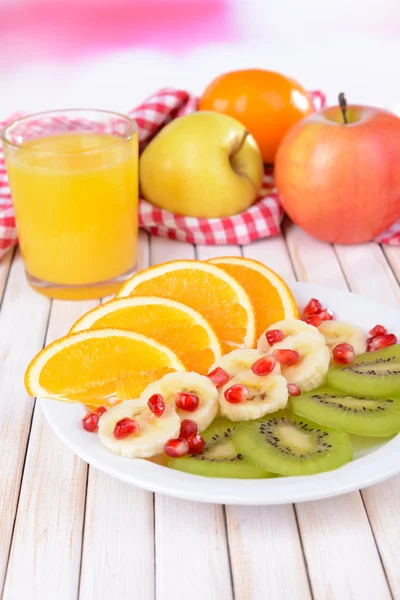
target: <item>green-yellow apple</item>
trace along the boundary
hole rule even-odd
[[[323,241],[345,244],[361,243],[372,239],[394,223],[400,216],[400,119],[395,115],[380,109],[366,106],[345,105],[344,98],[341,94],[342,107],[334,106],[308,116],[294,126],[285,136],[278,150],[275,165],[275,179],[284,208],[292,220],[310,234]]]
[[[175,119],[163,128],[145,149],[141,156],[139,165],[141,195],[147,200],[157,206],[181,215],[210,218],[231,216],[248,208],[255,200],[262,182],[263,168],[261,153],[255,141],[242,124],[232,117],[214,112],[203,111],[194,113]]]

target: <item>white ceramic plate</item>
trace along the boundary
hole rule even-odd
[[[104,472],[130,484],[171,496],[204,502],[244,505],[272,505],[321,499],[338,495],[375,484],[400,472],[400,434],[390,440],[354,437],[355,460],[336,470],[311,476],[278,478],[261,480],[242,480],[209,478],[187,474],[141,459],[128,459],[112,454],[100,444],[97,435],[87,433],[82,429],[80,420],[85,412],[83,406],[41,399],[42,407],[49,424],[64,443],[86,462]],[[295,283],[291,287],[299,306],[304,306],[312,296],[319,298],[324,305],[332,309],[338,319],[345,320],[368,330],[377,323],[381,323],[400,337],[400,311],[354,294],[312,284]]]

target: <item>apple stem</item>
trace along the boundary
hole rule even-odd
[[[238,142],[236,146],[233,150],[231,154],[231,156],[237,154],[244,144],[249,134],[249,130],[245,130],[243,136]]]
[[[340,93],[339,96],[339,102],[343,117],[344,123],[345,124],[347,124],[348,123],[347,118],[347,102],[344,93]]]

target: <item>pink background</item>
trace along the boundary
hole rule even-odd
[[[232,4],[227,0],[83,0],[22,0],[22,2],[6,3],[0,10],[0,36],[5,49],[0,60],[7,63],[12,55],[17,63],[26,61],[26,52],[29,48],[30,59],[49,56],[60,61],[71,60],[110,50],[137,47],[152,47],[174,52],[182,52],[204,42],[223,40],[236,40],[239,36],[238,24],[233,18]]]
[[[16,110],[33,111],[59,107],[88,106],[128,110],[157,88],[166,85],[182,86],[199,93],[215,75],[226,70],[255,66],[277,70],[292,76],[309,88],[322,88],[328,95],[329,100],[334,101],[339,91],[345,90],[350,100],[395,108],[400,101],[397,64],[400,53],[400,3],[396,0],[338,0],[329,3],[325,0],[8,0],[0,0],[0,118]]]

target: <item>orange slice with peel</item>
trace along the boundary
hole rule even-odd
[[[275,322],[288,318],[299,318],[299,312],[294,298],[289,288],[282,278],[262,263],[252,259],[240,257],[221,257],[212,259],[208,261],[217,266],[236,279],[245,290],[250,298],[255,310],[257,329],[257,340],[265,330],[265,329]]]
[[[184,303],[198,312],[209,322],[216,332],[222,346],[223,352],[228,352],[236,348],[255,345],[255,324],[254,311],[251,301],[241,285],[232,277],[222,269],[209,263],[195,260],[178,260],[161,264],[139,272],[126,281],[118,293],[117,297],[152,295],[173,300]]]
[[[82,402],[94,407],[111,404],[124,400],[137,398],[148,384],[157,380],[167,373],[173,371],[185,371],[184,366],[170,349],[147,337],[133,332],[112,329],[79,332],[59,339],[42,350],[31,362],[25,374],[25,386],[30,395],[61,400]]]
[[[188,306],[172,300],[150,296],[137,296],[135,297],[121,298],[104,303],[90,311],[78,320],[71,329],[71,333],[84,330],[96,330],[108,328],[131,330],[141,334],[150,336],[157,341],[164,344],[173,351],[185,366],[188,371],[194,371],[201,374],[207,374],[212,364],[221,357],[222,351],[216,333],[204,317]]]

